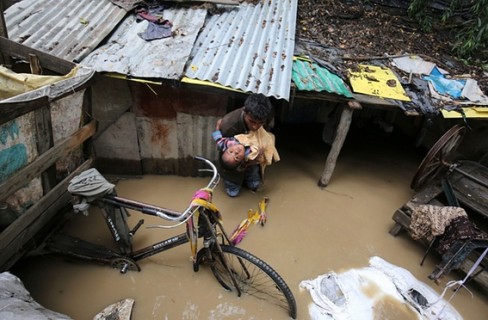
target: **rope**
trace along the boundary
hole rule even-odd
[[[457,287],[454,292],[451,296],[448,301],[449,304],[451,300],[452,300],[459,290],[461,288],[463,288],[467,290],[471,295],[473,298],[473,294],[465,285],[465,283],[478,267],[481,263],[481,262],[487,254],[488,252],[488,248],[486,248],[467,273],[464,279],[463,280],[451,281],[447,282],[445,287],[439,299],[431,304],[429,305],[431,305],[435,304],[441,300],[442,300],[448,289],[457,285]],[[443,311],[444,311],[446,305],[444,305],[441,310],[439,314],[439,318],[441,316]]]

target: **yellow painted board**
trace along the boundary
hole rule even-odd
[[[355,70],[349,69],[349,80],[354,92],[375,96],[383,98],[387,98],[404,101],[411,101],[395,74],[389,68],[369,65],[358,65]]]
[[[184,76],[181,80],[181,82],[185,83],[192,84],[207,86],[214,87],[231,91],[238,92],[244,92],[244,91],[237,89],[232,88],[221,85],[217,83],[209,82],[210,81],[201,80],[185,77]]]
[[[488,112],[482,111],[484,112],[480,112],[476,110],[480,108],[463,108],[464,113],[467,119],[468,118],[488,118]],[[461,113],[456,111],[451,111],[441,110],[441,112],[444,118],[461,118],[463,117]]]
[[[488,113],[488,107],[473,107],[473,110],[478,111],[476,112]]]
[[[153,81],[140,78],[127,77],[129,76],[122,74],[112,72],[108,72],[103,74],[105,75],[105,76],[118,79],[122,79],[131,81],[143,83],[148,84],[162,85],[162,82]]]

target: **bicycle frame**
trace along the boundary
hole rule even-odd
[[[98,200],[103,203],[107,203],[112,206],[120,208],[130,209],[149,215],[156,215],[163,212],[168,215],[177,219],[182,217],[183,213],[166,208],[159,207],[140,202],[135,201],[120,197],[108,195]],[[188,243],[190,239],[187,232],[185,232],[147,246],[131,253],[127,256],[135,261],[138,261],[175,247]],[[207,238],[211,236],[208,229],[212,229],[216,226],[208,225],[202,235],[203,238]],[[113,229],[112,234],[116,234],[115,226],[113,223],[107,222],[108,226]],[[136,231],[131,231],[128,235],[130,237],[134,235]],[[137,230],[142,223],[140,221],[135,229]],[[201,210],[201,208],[196,208],[192,211]],[[189,218],[186,221],[188,231],[188,224]],[[206,215],[210,213],[202,213]],[[219,231],[223,232],[223,228]]]
[[[110,265],[119,269],[123,274],[128,270],[141,270],[136,262],[154,255],[192,241],[191,237],[193,218],[196,213],[206,217],[206,219],[199,219],[198,231],[198,238],[203,238],[205,243],[217,236],[214,230],[218,227],[220,232],[223,236],[222,240],[229,244],[229,239],[217,218],[210,217],[214,212],[206,208],[200,203],[196,205],[190,204],[185,211],[181,212],[140,202],[117,196],[114,189],[112,193],[103,195],[89,201],[100,209],[103,217],[120,252],[113,251],[107,248],[80,239],[70,240],[71,236],[61,235],[55,236],[48,242],[47,251],[58,253]],[[186,224],[186,231],[179,234],[162,240],[135,251],[132,248],[132,237],[145,221],[141,219],[131,231],[126,220],[128,214],[127,209],[137,211],[147,215],[157,216],[167,221],[175,222],[175,226]],[[206,203],[211,205],[211,194],[218,183],[219,177],[215,167],[210,161],[204,158],[194,157],[205,162],[212,168],[213,175],[206,188],[202,189],[208,194],[209,201],[204,200],[203,205]]]
[[[212,169],[213,175],[208,185],[195,193],[189,206],[181,212],[136,201],[117,196],[113,184],[108,183],[94,168],[84,172],[71,181],[68,190],[80,201],[74,204],[75,210],[86,212],[90,204],[97,206],[101,212],[113,238],[118,246],[119,252],[80,239],[58,234],[53,236],[43,249],[50,253],[56,253],[110,265],[124,274],[129,270],[141,271],[137,261],[190,242],[193,264],[193,271],[198,272],[200,265],[208,266],[217,280],[226,290],[236,292],[238,297],[244,292],[272,302],[287,311],[292,318],[296,318],[296,302],[290,289],[278,273],[263,261],[250,253],[234,246],[223,228],[219,211],[212,203],[213,190],[218,183],[219,177],[215,164],[205,158],[195,157],[195,159],[203,161]],[[132,237],[145,221],[141,219],[131,231],[126,221],[129,214],[127,210],[134,210],[146,215],[156,216],[173,223],[171,225],[151,227],[170,228],[185,225],[186,231],[137,250],[132,250]],[[199,238],[203,238],[203,248],[197,250]]]

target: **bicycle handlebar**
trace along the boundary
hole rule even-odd
[[[200,156],[195,156],[194,159],[205,162],[211,169],[213,175],[210,181],[207,186],[207,188],[213,190],[218,183],[219,180],[219,176],[218,171],[215,165],[209,160]],[[198,171],[205,171],[205,169],[201,169]]]
[[[172,228],[177,226],[187,221],[188,218],[192,216],[197,209],[190,204],[186,210],[180,215],[176,217],[169,215],[164,212],[160,211],[154,212],[155,215],[166,220],[171,221],[176,221],[181,222],[174,226],[153,226],[155,227],[168,228]],[[203,157],[199,156],[195,156],[194,159],[205,162],[205,164],[211,169],[199,169],[199,171],[211,171],[213,175],[206,187],[207,189],[214,190],[219,181],[220,177],[217,169],[215,165],[209,160]]]

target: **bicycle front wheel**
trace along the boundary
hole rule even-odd
[[[213,249],[204,249],[199,252],[197,256],[197,264],[209,264],[214,275],[222,286],[227,290],[237,292],[239,296],[241,292],[273,304],[285,310],[291,318],[295,319],[297,315],[297,311],[296,302],[292,293],[288,286],[278,273],[266,263],[252,254],[237,247],[226,245],[220,245],[222,254],[216,245]],[[211,250],[210,255],[207,250]],[[237,288],[233,284],[237,284]]]

